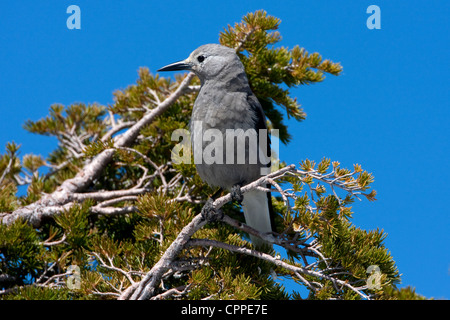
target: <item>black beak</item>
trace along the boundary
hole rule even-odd
[[[156,71],[159,71],[157,72],[166,71],[170,71],[187,70],[191,70],[191,65],[185,62],[187,61],[184,60],[182,61],[176,62],[163,67]]]

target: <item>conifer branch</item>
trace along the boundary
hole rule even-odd
[[[321,286],[313,285],[311,281],[308,281],[300,275],[302,274],[320,279],[330,280],[332,283],[341,287],[347,287],[359,295],[364,299],[370,300],[370,296],[367,295],[361,290],[366,289],[366,286],[360,287],[355,287],[345,281],[340,280],[326,274],[290,264],[276,257],[274,257],[266,253],[244,247],[240,247],[215,240],[203,239],[192,239],[188,241],[187,246],[198,246],[215,247],[234,252],[252,256],[269,262],[275,265],[291,271],[309,287],[316,291],[320,290]]]
[[[174,92],[160,104],[155,108],[153,109],[123,134],[115,138],[115,147],[126,147],[130,145],[137,137],[141,129],[145,126],[154,121],[156,117],[160,115],[169,108],[172,104],[176,102],[179,97],[186,93],[186,91],[191,81],[194,77],[194,73],[189,73]]]
[[[9,225],[18,219],[23,219],[35,227],[39,226],[44,218],[53,216],[61,213],[63,209],[68,209],[77,196],[73,194],[83,192],[103,171],[107,164],[111,161],[115,151],[114,149],[106,149],[97,155],[82,168],[75,177],[65,180],[55,192],[47,194],[37,201],[26,206],[17,209],[11,213],[0,213],[1,223]],[[184,94],[195,74],[189,73],[174,92],[170,95],[159,105],[148,113],[125,132],[114,138],[114,146],[119,148],[122,147],[128,147],[137,137],[141,129],[153,121],[173,104],[180,96]]]
[[[171,266],[172,262],[173,262],[189,240],[192,235],[199,229],[207,223],[199,214],[186,226],[182,230],[176,239],[165,252],[161,258],[146,275],[137,286],[131,287],[131,290],[126,290],[119,298],[119,300],[127,299],[132,300],[145,300],[155,296],[157,288],[158,288],[162,277]]]
[[[334,277],[342,273],[326,274],[332,270],[339,270],[339,268],[330,268],[327,257],[321,252],[317,242],[306,242],[311,236],[298,240],[285,238],[283,235],[262,233],[225,215],[222,217],[221,221],[250,234],[258,237],[270,243],[279,245],[293,252],[300,254],[304,262],[304,267],[289,263],[262,252],[213,240],[203,239],[192,239],[193,234],[206,224],[199,213],[189,224],[185,226],[176,239],[169,247],[161,258],[138,284],[133,284],[121,294],[120,299],[150,299],[156,295],[162,277],[175,263],[178,255],[187,246],[208,246],[219,247],[233,252],[237,252],[253,256],[268,261],[289,271],[314,291],[319,291],[321,287],[320,283],[307,280],[304,276],[310,276],[331,281],[338,291],[345,287],[355,292],[364,299],[370,299],[370,295],[364,293],[365,286],[361,287],[355,287],[350,283]],[[313,176],[318,180],[354,193],[363,187],[353,186],[349,188],[347,183],[341,183],[341,179],[335,175],[338,169],[333,170],[331,174],[321,173],[314,169],[313,165],[305,168],[308,170],[299,170],[293,165],[289,165],[242,187],[240,192],[245,193],[269,183],[275,186],[287,205],[289,211],[287,194],[275,180],[294,175],[300,180]],[[231,194],[227,194],[213,201],[213,207],[217,210],[232,200]],[[306,256],[313,257],[324,263],[328,267],[320,271],[314,271],[318,262],[308,263]],[[351,175],[344,174],[342,179],[349,179]],[[271,189],[262,188],[268,193]]]
[[[195,232],[205,225],[206,222],[199,213],[189,224],[184,227],[175,240],[169,247],[161,258],[146,275],[137,286],[133,286],[130,290],[126,290],[121,296],[120,299],[124,299],[139,300],[148,299],[154,296],[159,285],[161,278],[166,271],[169,270],[172,264]],[[279,178],[286,174],[289,170],[293,170],[295,166],[291,165],[270,174],[242,187],[240,192],[245,193],[261,185],[265,184],[268,178]],[[230,193],[217,199],[213,203],[213,205],[216,210],[220,209],[221,207],[232,200]],[[258,233],[256,229],[254,233]]]

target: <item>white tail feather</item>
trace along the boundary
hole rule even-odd
[[[257,190],[252,190],[244,194],[244,198],[242,203],[246,224],[255,229],[259,231],[264,233],[273,231],[272,230],[268,200],[266,192]],[[250,235],[251,241],[258,247],[264,246],[269,244],[267,242],[257,237]]]

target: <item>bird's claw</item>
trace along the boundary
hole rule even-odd
[[[217,221],[222,220],[223,216],[223,213],[221,209],[216,209],[214,206],[214,200],[210,198],[209,198],[203,207],[201,211],[201,213],[203,220],[205,220],[209,223],[211,223]]]
[[[240,205],[243,200],[244,197],[241,191],[241,186],[238,184],[234,184],[236,185],[233,185],[230,191],[231,196],[233,201],[237,201]]]

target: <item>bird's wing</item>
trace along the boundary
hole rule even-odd
[[[274,213],[272,203],[271,193],[257,190],[254,190],[245,194],[242,204],[245,218],[248,225],[262,232],[269,232],[273,231],[274,223]],[[255,128],[259,135],[259,129],[267,129],[266,120],[262,107],[255,95],[252,93],[248,95],[247,100],[255,115]],[[266,243],[260,239],[253,237],[250,238],[255,245],[260,246]],[[267,144],[266,148],[267,154],[270,159],[270,140],[267,136]],[[270,160],[267,166],[270,167]],[[270,189],[270,184],[266,186]]]

